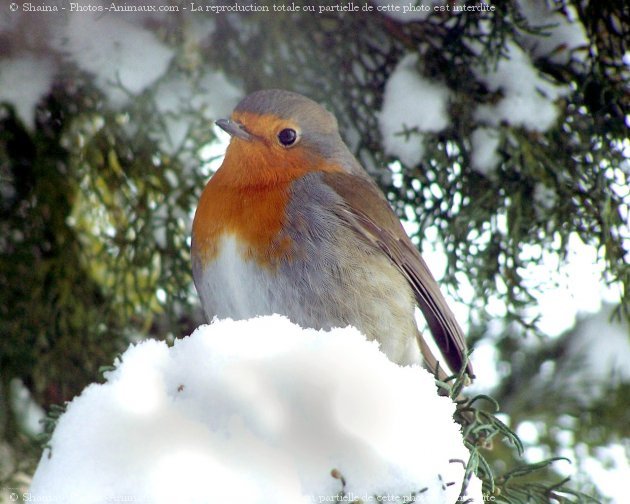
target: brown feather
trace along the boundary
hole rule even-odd
[[[452,372],[459,372],[466,357],[466,343],[461,329],[424,260],[405,232],[400,221],[379,189],[371,179],[353,174],[336,172],[322,174],[323,181],[337,193],[347,203],[340,210],[339,215],[350,228],[364,239],[385,253],[411,286],[419,307],[423,314],[434,338]],[[420,346],[427,366],[433,371],[438,371],[438,362],[420,335]],[[470,378],[474,377],[472,366],[467,362],[466,371]],[[446,374],[440,369],[439,375],[442,379]]]

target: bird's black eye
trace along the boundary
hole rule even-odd
[[[298,137],[297,132],[293,129],[289,128],[285,128],[278,133],[277,137],[280,144],[286,147],[293,145],[296,141]]]

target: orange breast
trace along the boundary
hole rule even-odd
[[[284,220],[285,211],[288,200],[289,183],[279,184],[272,187],[232,187],[222,184],[218,172],[202,193],[193,224],[193,251],[205,262],[213,260],[216,256],[221,236],[225,233],[233,234],[244,246],[246,257],[255,258],[262,263],[268,264],[289,252],[290,240],[280,236]]]
[[[222,165],[209,182],[203,192],[193,221],[193,253],[205,263],[216,257],[221,236],[225,233],[231,233],[243,244],[246,258],[255,258],[262,264],[271,265],[280,258],[289,255],[292,248],[290,238],[282,233],[287,205],[289,201],[291,184],[308,173],[316,171],[325,172],[343,171],[339,165],[327,162],[300,146],[289,149],[283,149],[260,137],[253,141],[232,138]],[[274,131],[273,117],[258,117],[257,126]]]

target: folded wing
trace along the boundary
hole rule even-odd
[[[460,370],[466,358],[466,343],[461,329],[424,260],[405,232],[398,218],[374,182],[366,177],[360,177],[346,173],[327,173],[322,175],[323,181],[340,196],[344,203],[337,210],[339,216],[349,227],[366,241],[385,253],[394,265],[406,279],[413,290],[417,303],[425,318],[433,336],[449,368],[456,373]],[[427,365],[434,371],[439,372],[439,376],[445,377],[444,369],[438,369],[438,363],[425,342],[421,341],[420,346]],[[466,371],[470,378],[474,376],[471,364],[467,363]]]

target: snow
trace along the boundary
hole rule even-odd
[[[568,93],[568,87],[557,85],[543,78],[531,61],[530,56],[513,41],[506,43],[506,54],[492,67],[485,68],[480,65],[472,69],[478,79],[485,84],[490,92],[500,92],[502,96],[495,103],[478,105],[473,115],[480,126],[471,133],[471,168],[486,176],[491,176],[500,162],[500,157],[497,151],[500,142],[498,130],[504,123],[517,127],[522,127],[532,131],[545,132],[555,125],[560,112],[554,102]],[[551,201],[549,192],[542,191],[538,194],[543,199]]]
[[[547,57],[553,62],[560,64],[567,64],[572,57],[576,55],[575,50],[582,47],[587,47],[589,43],[585,29],[571,5],[564,5],[563,8],[567,10],[567,16],[557,11],[552,11],[546,0],[520,0],[517,6],[531,28],[541,29],[541,33],[535,33],[521,32],[520,36],[525,44],[535,57]],[[585,57],[587,52],[583,51]]]
[[[611,320],[612,310],[611,305],[605,305],[603,309],[582,321],[577,328],[575,336],[570,345],[568,361],[584,363],[576,377],[574,373],[568,377],[570,381],[572,377],[589,384],[592,391],[597,395],[597,391],[602,385],[623,382],[630,383],[630,328],[627,322],[621,322],[617,320]]]
[[[229,117],[232,110],[243,96],[243,91],[228,80],[222,72],[206,71],[200,79],[193,80],[182,74],[171,77],[159,83],[154,99],[158,111],[163,120],[163,130],[152,133],[153,137],[158,140],[164,151],[173,154],[177,153],[189,134],[189,130],[198,118],[200,114],[210,124],[221,117]]]
[[[379,115],[379,125],[383,140],[383,144],[387,153],[398,157],[406,166],[413,166],[420,162],[424,154],[423,133],[439,132],[449,125],[448,104],[450,93],[446,86],[430,81],[419,74],[417,67],[417,54],[409,54],[400,61],[387,82],[385,89],[382,108]],[[407,135],[403,134],[404,130],[413,130],[413,134]]]
[[[486,176],[493,174],[501,159],[497,152],[500,141],[499,132],[493,128],[479,127],[474,130],[471,135],[471,167],[478,172]]]
[[[71,402],[58,423],[51,442],[52,452],[43,454],[31,486],[29,499],[90,503],[119,501],[172,502],[320,503],[341,501],[342,487],[349,503],[353,497],[376,503],[376,495],[385,496],[388,502],[402,502],[414,492],[419,492],[414,502],[435,504],[456,502],[469,453],[463,444],[459,427],[453,420],[454,405],[451,400],[437,395],[433,377],[419,366],[401,367],[389,361],[374,342],[369,342],[354,328],[336,329],[329,332],[299,328],[278,315],[242,321],[222,320],[198,328],[191,336],[176,341],[171,349],[163,342],[148,340],[129,348],[106,376],[106,384],[92,384]],[[467,494],[475,502],[482,502],[480,481],[473,476]],[[345,486],[330,474],[334,470],[345,479]]]
[[[539,218],[543,218],[544,214],[538,209],[552,209],[556,205],[557,201],[557,195],[556,191],[552,188],[547,186],[542,183],[537,183],[534,189],[533,198],[536,205],[534,207]]]
[[[10,381],[10,387],[11,407],[19,423],[22,430],[32,436],[36,436],[42,432],[42,426],[41,421],[45,418],[45,413],[41,406],[34,400],[29,390],[24,384],[22,380],[16,378]]]
[[[96,83],[107,95],[112,105],[118,107],[125,105],[130,101],[132,95],[139,95],[165,73],[174,54],[173,50],[159,41],[155,35],[136,24],[132,24],[117,16],[106,16],[83,13],[79,15],[69,16],[65,29],[53,37],[52,44],[55,49],[64,53],[83,70],[94,75]]]
[[[506,46],[506,57],[499,60],[496,67],[485,69],[478,67],[474,69],[478,79],[485,83],[491,91],[501,91],[504,95],[494,104],[485,104],[478,107],[475,114],[477,120],[487,125],[497,127],[503,122],[516,126],[521,126],[533,131],[544,132],[553,126],[557,120],[559,111],[554,105],[554,101],[568,92],[568,87],[558,86],[542,78],[532,63],[528,55],[514,42],[509,42]]]
[[[22,122],[31,129],[34,127],[35,111],[37,103],[46,95],[52,83],[57,68],[51,61],[31,55],[24,55],[10,60],[0,60],[0,102],[7,102],[14,106],[17,115]]]

